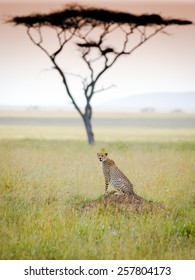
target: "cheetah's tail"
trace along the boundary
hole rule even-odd
[[[145,199],[134,192],[133,191],[133,195],[135,199],[136,200],[140,202],[145,202],[152,203],[152,201],[150,200]]]

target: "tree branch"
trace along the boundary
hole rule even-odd
[[[65,72],[66,75],[70,75],[78,78],[82,80],[83,88],[85,92],[86,87],[87,79],[86,77],[85,79],[82,75],[74,73],[69,72]]]
[[[27,33],[31,41],[43,51],[45,52],[48,57],[50,57],[50,55],[48,51],[41,45],[43,41],[42,34],[40,28],[41,27],[38,27],[38,31],[39,37],[40,38],[38,42],[36,42],[32,35],[31,36],[30,29],[32,27],[28,27],[27,29]]]
[[[114,85],[111,85],[105,88],[103,86],[101,89],[94,91],[94,94],[97,93],[104,91],[106,91],[114,87],[116,87],[116,85],[112,84]]]
[[[54,54],[50,55],[49,53],[41,44],[43,40],[42,35],[39,27],[38,31],[40,39],[37,43],[34,38],[32,36],[30,32],[30,28],[31,27],[27,28],[27,33],[31,41],[43,51],[45,52],[48,57],[49,57],[52,62],[54,66],[54,70],[55,68],[59,73],[61,77],[67,93],[69,97],[70,98],[72,103],[77,111],[78,111],[81,116],[83,116],[83,114],[79,107],[78,106],[71,93],[69,89],[68,83],[66,78],[63,72],[59,66],[56,62],[55,59],[56,55],[60,52],[65,44],[64,41],[61,46]],[[70,40],[69,38],[68,40]]]
[[[146,38],[146,34],[145,36],[142,35],[140,42],[136,45],[129,51],[125,51],[121,54],[125,54],[128,55],[133,53],[131,52],[133,52],[139,47],[151,38],[155,36],[155,35],[163,30],[166,26],[160,26],[162,27],[158,28],[152,33],[148,36]]]
[[[133,32],[135,28],[130,28],[130,31],[128,32],[125,31],[125,39],[122,51],[120,52],[112,52],[117,55],[115,57],[109,64],[107,62],[105,63],[103,68],[96,77],[90,85],[91,89],[89,97],[89,99],[91,99],[94,93],[94,89],[96,84],[99,79],[105,72],[108,69],[117,61],[119,57],[123,55],[132,54],[137,48],[143,44],[148,40],[154,36],[165,28],[165,26],[161,26],[161,27],[156,29],[153,33],[146,37],[141,34],[141,37],[140,42],[129,51],[126,51],[127,46],[129,38],[129,37]],[[145,28],[145,32],[146,34],[146,30]]]
[[[68,38],[66,36],[66,30],[63,30],[63,28],[60,32],[57,30],[56,30],[59,43],[59,48],[50,56],[54,59],[55,59],[57,55],[61,52],[67,42],[71,40],[75,33],[75,32],[74,30]],[[64,34],[64,39],[62,42],[61,35],[63,32]]]
[[[78,106],[71,93],[69,89],[68,83],[66,78],[63,72],[56,62],[55,59],[51,58],[52,61],[55,67],[55,68],[59,73],[61,77],[67,93],[72,102],[72,103],[77,111],[78,111],[81,116],[82,117],[83,117],[83,113],[82,112]]]

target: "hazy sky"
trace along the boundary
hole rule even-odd
[[[36,12],[47,12],[62,9],[64,3],[76,2],[74,1],[62,1],[43,0],[25,1],[10,0],[4,1],[0,0],[0,15],[1,19],[0,32],[1,36],[0,51],[0,105],[60,105],[67,104],[68,101],[60,78],[55,71],[50,71],[51,65],[47,57],[35,46],[30,41],[27,35],[24,27],[14,27],[11,25],[3,24],[3,20],[9,15],[26,15]],[[195,91],[195,25],[191,26],[186,26],[168,27],[167,32],[171,35],[159,34],[142,46],[134,53],[130,56],[120,59],[109,72],[106,73],[99,86],[108,86],[114,83],[117,86],[106,92],[97,94],[93,102],[101,103],[104,100],[109,100],[124,96],[152,92],[161,92],[168,91],[172,92]],[[191,20],[195,22],[195,1],[175,0],[162,2],[157,0],[143,1],[121,1],[114,0],[104,1],[75,1],[77,2],[88,3],[105,7],[127,11],[138,14],[141,13],[160,13],[161,16],[168,17],[173,17]],[[82,69],[77,58],[78,52],[75,46],[73,45],[66,50],[67,57],[64,64],[64,70],[77,73]],[[70,88],[75,92],[82,103],[82,94],[79,90],[78,84],[80,80],[76,78]],[[74,52],[74,56],[70,55]]]

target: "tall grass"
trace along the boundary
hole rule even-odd
[[[0,259],[195,259],[195,253],[195,148],[194,141],[168,143],[164,142],[127,142],[98,142],[94,147],[89,147],[84,141],[30,140],[0,140]],[[131,211],[112,206],[105,208],[100,204],[83,212],[83,205],[101,196],[104,191],[104,183],[101,168],[96,158],[96,152],[106,150],[118,165],[135,185],[135,191],[142,196],[151,200],[161,202],[165,205],[165,209],[159,209],[155,212],[145,211]]]

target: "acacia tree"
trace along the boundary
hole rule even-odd
[[[50,60],[55,70],[57,70],[62,79],[66,94],[68,95],[73,105],[83,120],[86,130],[89,144],[94,144],[94,136],[91,123],[92,117],[92,110],[91,101],[93,96],[98,92],[105,90],[109,88],[96,88],[100,79],[108,69],[112,67],[117,60],[122,56],[132,54],[138,48],[158,33],[163,32],[166,27],[170,25],[185,25],[193,23],[187,20],[173,19],[166,19],[156,14],[146,15],[136,15],[128,13],[115,11],[104,9],[89,8],[76,5],[69,5],[61,11],[45,14],[39,14],[12,18],[9,22],[19,25],[24,25],[27,29],[27,33],[31,41],[45,53]],[[68,73],[64,72],[58,57],[65,47],[70,41],[74,41],[80,51],[81,57],[88,70],[85,77],[80,75],[84,95],[86,103],[84,110],[82,110],[73,94],[69,85],[69,80]],[[49,46],[44,44],[44,26],[53,29],[58,42],[58,45],[54,51],[49,51]],[[118,41],[112,39],[117,37]]]

